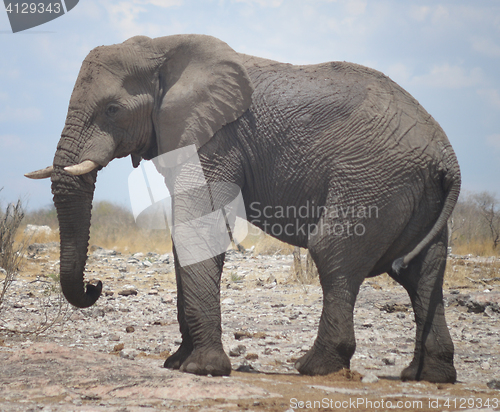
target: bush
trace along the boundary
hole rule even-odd
[[[15,204],[9,204],[4,211],[0,209],[0,278],[2,282],[0,294],[0,307],[4,300],[4,298],[9,287],[14,280],[22,262],[24,252],[27,246],[27,242],[22,240],[19,244],[15,242],[16,236],[24,216],[24,212],[20,200]]]
[[[495,195],[487,192],[477,193],[464,192],[460,197],[449,223],[449,244],[452,248],[453,252],[457,254],[472,254],[486,256],[494,255],[500,253],[500,248],[497,247],[500,241],[500,204]]]

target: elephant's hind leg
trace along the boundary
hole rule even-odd
[[[364,263],[356,264],[363,261],[362,256],[349,256],[346,252],[342,258],[328,255],[323,251],[319,251],[310,247],[310,252],[317,265],[323,290],[323,308],[319,325],[318,334],[313,346],[307,353],[296,362],[295,366],[300,373],[306,375],[324,375],[350,367],[350,360],[355,351],[356,344],[354,332],[353,313],[355,302],[361,283],[371,268],[367,268]],[[329,250],[335,250],[330,247]]]
[[[433,243],[411,262],[408,267],[399,274],[389,273],[392,277],[404,286],[410,297],[415,315],[416,329],[416,339],[414,357],[410,365],[402,371],[401,380],[424,380],[439,383],[454,383],[456,379],[456,372],[453,362],[454,347],[446,324],[443,301],[442,286],[446,263],[447,241],[446,228]]]

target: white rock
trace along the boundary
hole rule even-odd
[[[138,351],[134,349],[126,348],[125,348],[120,351],[120,357],[126,359],[133,360],[138,355]]]
[[[368,373],[367,375],[363,376],[362,380],[360,381],[363,383],[375,383],[379,381],[379,379],[376,375],[372,373]]]
[[[52,230],[49,226],[45,225],[40,226],[38,225],[34,225],[28,224],[24,230],[24,234],[29,235],[47,235],[47,236],[52,234]]]

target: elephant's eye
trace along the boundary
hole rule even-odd
[[[108,106],[106,110],[106,114],[111,117],[115,115],[119,110],[119,106],[114,104],[112,104]]]

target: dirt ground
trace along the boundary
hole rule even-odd
[[[359,296],[355,316],[358,347],[349,371],[318,377],[300,376],[293,368],[293,362],[313,343],[321,306],[321,295],[318,285],[300,285],[291,278],[291,256],[256,257],[233,254],[228,257],[222,281],[223,342],[228,353],[243,344],[245,351],[231,354],[233,371],[230,377],[201,377],[162,368],[163,359],[179,345],[178,327],[175,321],[175,293],[171,259],[164,256],[127,256],[99,250],[90,257],[88,278],[101,278],[105,283],[104,296],[91,309],[62,311],[55,295],[47,296],[53,274],[57,272],[57,255],[46,249],[31,254],[29,263],[14,286],[0,314],[3,329],[0,333],[0,411],[154,411],[158,410],[223,411],[248,410],[252,411],[333,410],[358,411],[441,411],[500,410],[500,311],[500,261],[463,257],[450,257],[445,288],[448,321],[456,349],[455,363],[459,381],[455,384],[433,384],[425,382],[401,382],[399,372],[411,360],[414,332],[409,302],[402,291],[386,278],[370,279],[364,284]],[[29,332],[42,322],[44,315],[53,326],[34,334]],[[39,309],[42,297],[47,309]]]

